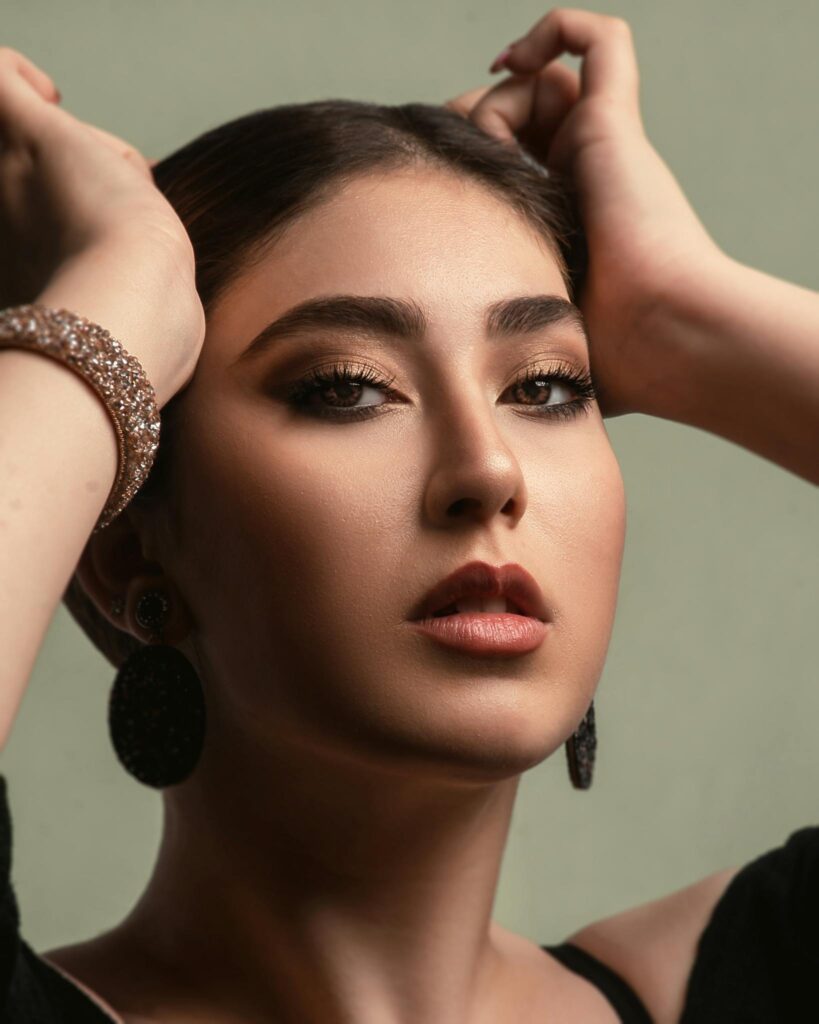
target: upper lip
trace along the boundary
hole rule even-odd
[[[496,567],[481,561],[473,561],[461,567],[434,585],[414,609],[410,617],[414,620],[432,617],[434,613],[463,598],[506,597],[528,615],[547,622],[548,612],[541,589],[530,573],[518,564],[510,563]]]

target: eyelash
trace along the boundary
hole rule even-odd
[[[385,379],[371,367],[343,363],[328,367],[315,368],[289,388],[286,398],[289,403],[320,418],[350,421],[375,416],[385,405],[357,407],[323,407],[317,408],[308,406],[310,398],[325,388],[341,383],[369,386],[381,391],[388,397],[396,397],[399,393],[392,388],[395,378]],[[571,419],[583,412],[588,412],[597,397],[592,378],[588,372],[559,363],[534,366],[511,384],[507,390],[523,386],[535,380],[544,380],[570,386],[578,395],[577,400],[552,405],[526,406],[534,410],[534,415],[552,419]]]

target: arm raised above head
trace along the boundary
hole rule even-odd
[[[729,439],[814,483],[819,483],[819,294],[740,264],[723,252],[700,221],[672,173],[645,134],[640,106],[637,58],[631,29],[623,19],[576,8],[553,8],[495,60],[490,70],[512,73],[493,87],[472,89],[446,105],[506,143],[519,143],[551,172],[566,177],[575,191],[589,258],[579,297],[591,342],[591,366],[602,413],[611,417],[636,411],[692,425]],[[581,56],[581,74],[555,59],[566,53]]]
[[[701,428],[732,441],[819,485],[819,293],[782,280],[725,257],[692,269],[689,276],[672,283],[665,295],[659,295],[643,326],[648,336],[658,338],[656,385],[645,389],[639,411]]]
[[[186,231],[171,205],[156,186],[145,158],[125,141],[74,117],[59,107],[60,94],[50,77],[19,51],[0,46],[0,308],[11,313],[30,303],[88,319],[108,331],[145,370],[161,407],[190,380],[204,339],[205,315],[195,287],[194,252]],[[116,436],[104,404],[81,375],[53,358],[16,347],[29,328],[15,315],[11,334],[5,333],[0,343],[0,651],[0,749],[5,744],[46,629],[114,483],[118,462]],[[109,364],[117,367],[115,399],[135,394],[118,352]]]

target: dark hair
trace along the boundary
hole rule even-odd
[[[346,100],[324,100],[259,110],[207,131],[154,165],[154,182],[172,205],[190,236],[196,261],[196,286],[207,317],[232,282],[259,259],[293,221],[337,192],[349,180],[372,171],[430,165],[478,182],[519,212],[543,238],[556,260],[571,298],[575,301],[585,275],[586,250],[574,196],[565,178],[544,171],[524,150],[507,146],[449,107],[415,103],[393,106]],[[116,668],[140,643],[131,635],[115,628],[99,613],[74,576],[62,598],[72,615],[95,645]],[[176,406],[176,395],[162,409],[161,443],[152,470],[133,502],[146,503],[164,494]]]

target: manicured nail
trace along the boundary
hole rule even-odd
[[[507,59],[510,56],[513,44],[510,44],[498,55],[492,63],[489,69],[490,73],[494,73],[500,70]]]

